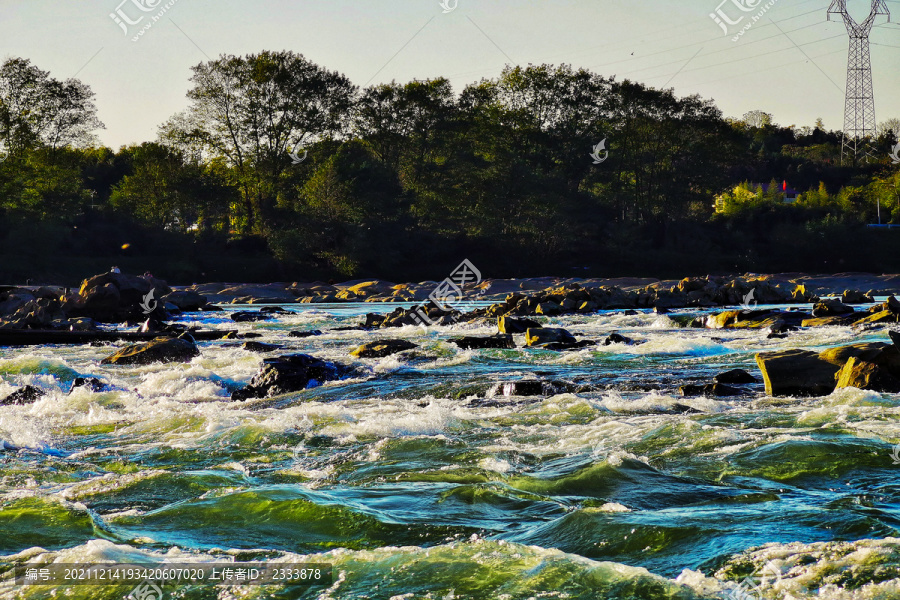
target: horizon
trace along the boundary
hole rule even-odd
[[[697,95],[713,101],[726,117],[738,118],[753,109],[768,112],[779,126],[811,126],[821,117],[826,130],[842,131],[848,38],[843,22],[825,19],[829,0],[770,0],[766,14],[735,41],[737,25],[727,32],[710,17],[717,8],[717,0],[691,0],[676,8],[661,0],[649,0],[639,8],[620,0],[609,0],[593,5],[566,0],[518,3],[502,0],[487,6],[465,0],[391,1],[364,5],[346,0],[304,6],[277,0],[252,8],[232,0],[124,0],[104,0],[91,7],[50,5],[49,0],[4,2],[6,17],[0,26],[3,59],[20,56],[58,79],[78,78],[93,89],[99,117],[107,128],[96,133],[101,145],[115,148],[155,140],[157,127],[188,106],[190,67],[224,54],[243,55],[269,50],[294,50],[327,69],[344,73],[360,89],[375,84],[447,77],[457,95],[467,85],[483,78],[496,78],[507,64],[568,64],[620,80],[629,79],[658,89],[673,88],[677,97]],[[871,36],[877,123],[900,117],[900,78],[892,77],[900,63],[900,0],[887,0],[893,21],[879,16]],[[851,0],[847,6],[857,21],[870,3]],[[147,14],[135,9],[134,1],[157,6]],[[138,21],[134,26],[115,22],[112,13]],[[142,26],[152,25],[137,38]],[[163,14],[154,24],[149,18]],[[48,35],[34,36],[42,28]]]

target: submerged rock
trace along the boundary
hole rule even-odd
[[[76,388],[83,387],[89,388],[93,392],[99,392],[103,391],[108,387],[100,379],[93,377],[79,377],[74,380],[69,393],[71,394]]]
[[[35,402],[47,394],[41,389],[30,385],[26,385],[0,401],[0,406],[27,405]]]
[[[604,345],[607,346],[617,344],[634,345],[636,342],[632,339],[617,333],[611,333],[604,341]]]
[[[329,381],[333,381],[348,377],[353,370],[344,365],[328,362],[309,355],[297,354],[265,359],[262,368],[253,378],[248,386],[232,393],[232,400],[243,401],[250,399],[266,398],[315,387]]]
[[[505,316],[502,316],[497,319],[499,333],[504,334],[517,334],[526,333],[528,329],[537,329],[542,327],[540,324],[532,320],[521,318],[517,318]]]
[[[473,336],[451,339],[451,341],[462,349],[513,349],[516,347],[511,334],[490,336]]]
[[[188,362],[200,354],[195,342],[189,335],[184,334],[177,338],[159,337],[147,343],[130,345],[103,360],[101,364],[126,365],[144,365],[159,362]]]
[[[500,396],[551,396],[562,393],[573,393],[579,391],[579,386],[567,382],[554,380],[522,380],[513,382],[502,382],[493,386],[488,395],[491,397]]]
[[[714,381],[717,383],[728,384],[749,384],[758,382],[758,379],[743,369],[735,369],[719,374],[714,377]]]
[[[362,345],[349,353],[353,356],[360,358],[380,358],[408,350],[418,348],[418,345],[403,339],[390,339],[371,342]]]
[[[322,332],[318,330],[312,330],[310,331],[291,331],[288,335],[293,338],[306,338],[318,336],[322,335]]]
[[[268,320],[272,318],[269,314],[255,311],[240,311],[231,314],[231,319],[235,322],[254,322]]]
[[[281,345],[269,344],[252,341],[248,341],[243,344],[242,347],[245,350],[252,352],[259,352],[261,353],[270,352],[281,349]]]

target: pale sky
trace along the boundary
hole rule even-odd
[[[60,80],[76,75],[94,90],[100,118],[106,125],[100,141],[112,147],[156,139],[157,126],[185,107],[191,66],[224,53],[242,55],[267,50],[291,50],[349,77],[356,85],[447,76],[458,93],[467,83],[497,76],[506,63],[566,63],[660,87],[673,87],[678,95],[698,94],[713,99],[727,117],[758,109],[772,113],[779,125],[811,125],[821,116],[827,129],[842,129],[848,41],[843,22],[825,19],[830,0],[778,0],[736,43],[731,38],[772,0],[663,0],[259,0],[0,0],[0,57],[24,56]],[[871,37],[877,121],[900,115],[900,0],[888,0],[893,24],[880,17]],[[745,15],[726,35],[710,16],[718,7],[731,21]],[[132,21],[144,18],[126,34],[109,15],[118,11]],[[848,0],[851,13],[860,18],[871,7],[869,0]],[[167,12],[135,43],[130,39],[163,9]],[[753,12],[742,13],[733,1],[757,6]],[[137,5],[155,8],[143,13]]]

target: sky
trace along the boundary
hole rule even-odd
[[[770,112],[779,125],[811,126],[821,116],[827,129],[842,129],[848,40],[843,22],[825,20],[829,0],[707,0],[255,0],[0,0],[0,58],[24,57],[59,80],[77,77],[92,88],[104,130],[97,132],[102,143],[114,148],[156,139],[157,127],[186,106],[192,66],[223,54],[244,55],[266,50],[292,50],[331,70],[341,71],[359,86],[447,76],[458,93],[467,83],[498,76],[506,64],[569,63],[607,76],[638,81],[654,87],[672,87],[679,96],[696,94],[714,101],[726,116],[739,117],[751,110]],[[887,0],[893,23],[880,16],[871,36],[877,122],[900,115],[900,0]],[[870,0],[847,0],[848,10],[860,20],[869,14]],[[718,25],[710,15],[718,11],[737,25]],[[750,23],[750,27],[734,42],[735,34]],[[740,11],[740,5],[756,7],[750,12]],[[765,10],[755,23],[750,19]]]

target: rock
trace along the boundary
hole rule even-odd
[[[207,304],[207,298],[193,291],[176,291],[165,295],[161,299],[162,302],[171,304],[175,306],[180,310],[186,312],[194,312],[202,310]]]
[[[66,299],[63,309],[70,316],[82,316],[89,317],[101,322],[114,322],[119,323],[130,319],[134,320],[151,316],[163,319],[168,317],[164,308],[164,302],[159,299],[173,292],[165,282],[151,277],[137,277],[119,273],[110,272],[92,277],[84,281],[77,295]]]
[[[107,386],[100,379],[92,377],[85,378],[83,377],[79,377],[74,380],[69,393],[71,394],[76,389],[80,387],[87,387],[93,392],[100,392],[105,390]]]
[[[787,350],[776,352],[762,353],[756,354],[756,361],[762,373],[767,394],[774,397],[787,396],[823,396],[831,393],[835,386],[835,376],[840,367],[822,359],[817,353],[803,350]]]
[[[147,343],[130,345],[111,356],[104,359],[101,364],[126,365],[144,365],[159,362],[188,362],[200,353],[194,341],[189,335],[185,334],[177,338],[159,337]]]
[[[11,314],[4,317],[0,323],[0,329],[40,329],[69,328],[65,313],[62,309],[62,305],[58,299],[39,298],[27,302]]]
[[[558,315],[562,314],[564,312],[563,308],[560,304],[552,302],[543,302],[538,305],[535,311],[536,314],[547,316]]]
[[[353,370],[341,364],[327,362],[309,355],[297,354],[275,358],[265,359],[261,370],[256,374],[247,387],[232,393],[232,400],[242,401],[255,398],[265,398],[315,387],[329,381],[338,380],[349,376]]]
[[[894,376],[889,369],[876,363],[863,360],[857,357],[851,357],[838,373],[836,388],[839,389],[852,387],[864,390],[868,390],[886,393],[900,393],[900,378]]]
[[[257,322],[271,319],[272,317],[268,314],[260,312],[250,311],[239,311],[231,314],[231,319],[235,322]]]
[[[895,313],[890,310],[884,310],[863,318],[855,322],[855,325],[861,325],[879,323],[896,323],[900,322],[900,314]]]
[[[892,346],[883,342],[866,342],[840,347],[832,348],[819,353],[819,357],[823,360],[839,367],[844,366],[851,358],[856,357],[868,361],[880,361],[882,357],[882,352]]]
[[[801,323],[801,327],[839,326],[844,326],[852,324],[856,319],[852,316],[838,315],[840,316],[817,317],[819,318],[804,319]]]
[[[516,347],[511,334],[501,334],[492,336],[471,336],[459,338],[449,340],[454,343],[462,349],[513,349]]]
[[[372,313],[366,314],[366,321],[364,327],[370,328],[371,327],[380,327],[385,320],[386,319],[385,315],[381,315]]]
[[[367,343],[360,346],[355,350],[349,353],[353,356],[360,358],[380,358],[419,347],[418,345],[402,339],[386,339]]]
[[[271,352],[282,348],[281,346],[273,344],[268,344],[259,342],[251,341],[243,343],[242,348],[245,350],[252,352],[262,352],[260,353]]]
[[[710,383],[712,384],[698,385],[692,384],[681,386],[679,390],[683,397],[688,397],[702,396],[713,397],[729,397],[742,395],[746,392],[744,390],[719,383]]]
[[[893,343],[895,347],[900,348],[900,331],[893,331],[893,330],[888,332],[889,336]]]
[[[891,295],[884,304],[885,310],[888,310],[895,314],[900,314],[900,301],[893,295]]]
[[[529,328],[526,332],[526,342],[529,347],[541,346],[554,343],[569,344],[576,343],[576,339],[571,333],[564,329],[558,328]]]
[[[293,338],[306,338],[318,336],[322,335],[322,332],[318,330],[312,330],[310,331],[291,331],[288,335]]]
[[[613,333],[608,336],[604,342],[604,345],[607,346],[615,344],[619,344],[634,345],[635,341],[632,339],[621,335],[617,333]]]
[[[842,295],[842,302],[845,304],[862,304],[874,302],[874,298],[857,290],[845,290]]]
[[[758,379],[743,369],[735,369],[719,374],[714,377],[714,381],[717,383],[728,384],[749,384],[758,382]]]
[[[291,314],[291,312],[279,306],[266,306],[268,307],[263,307],[259,309],[259,313],[270,314],[278,314],[282,315]]]
[[[528,329],[537,329],[543,327],[538,323],[528,319],[510,317],[508,316],[502,316],[497,319],[499,333],[504,334],[515,334],[526,333]]]
[[[550,396],[562,393],[573,392],[578,391],[578,387],[567,382],[557,381],[535,380],[523,380],[512,382],[504,382],[496,384],[488,394],[490,398],[498,395],[507,396]]]
[[[833,300],[823,301],[816,304],[812,313],[813,317],[827,317],[851,314],[855,312],[853,307],[847,305],[838,300]]]
[[[47,394],[41,389],[30,385],[26,385],[0,401],[0,406],[27,405],[35,402]]]
[[[541,346],[542,349],[554,351],[562,351],[579,349],[596,345],[597,342],[593,340],[580,340],[575,342],[563,342],[551,343]]]

